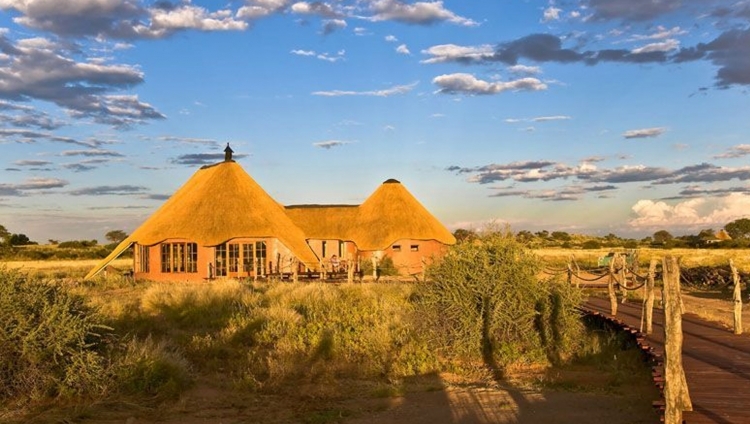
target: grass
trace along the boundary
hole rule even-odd
[[[667,249],[639,248],[639,263],[642,270],[646,270],[651,259],[660,260],[668,255],[682,258],[681,265],[687,267],[727,265],[731,258],[739,270],[750,273],[750,249]],[[565,267],[573,256],[581,268],[591,268],[596,267],[598,258],[606,255],[611,251],[625,251],[621,248],[612,249],[608,248],[587,250],[579,249],[545,248],[534,250],[534,253],[544,259],[547,265],[557,267]]]

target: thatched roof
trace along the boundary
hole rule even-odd
[[[204,246],[215,246],[237,237],[276,237],[301,261],[313,269],[317,265],[318,259],[306,242],[305,235],[286,214],[283,207],[268,195],[244,170],[240,165],[231,160],[201,168],[149,218],[115,249],[118,255],[134,242],[143,245],[153,245],[168,239],[186,239]],[[93,276],[115,257],[103,260],[87,277]]]
[[[725,229],[720,229],[716,234],[716,238],[719,240],[725,241],[732,240],[732,238]]]
[[[286,208],[287,213],[292,219],[306,234],[308,238],[323,239],[339,239],[353,241],[360,250],[384,250],[399,239],[436,240],[445,244],[454,244],[456,241],[452,234],[397,180],[386,180],[361,206],[332,206],[310,205],[291,206]]]

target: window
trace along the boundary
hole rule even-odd
[[[399,245],[393,245],[392,248],[393,251],[396,252],[400,252],[401,250],[401,246]]]
[[[242,244],[243,256],[243,271],[249,274],[253,271],[254,266],[253,265],[254,263],[253,258],[254,244],[250,243],[250,244]]]
[[[410,247],[410,251],[414,252],[418,252],[419,250],[419,245],[411,245]]]
[[[240,244],[228,244],[229,262],[229,272],[238,272],[239,268],[240,252]]]
[[[338,246],[338,257],[340,258],[344,258],[345,254],[345,242],[343,241],[339,241]]]
[[[149,255],[149,246],[136,245],[136,272],[142,272],[146,273],[150,272]]]
[[[325,258],[326,256],[326,251],[327,243],[326,241],[322,241],[322,258]]]
[[[256,271],[258,275],[265,275],[266,248],[266,241],[260,241],[255,243],[255,255],[257,262],[257,267]]]
[[[227,244],[216,245],[215,252],[215,257],[214,272],[217,277],[223,276],[227,276],[227,266],[226,262]]]
[[[161,243],[161,273],[193,273],[197,272],[197,243]]]

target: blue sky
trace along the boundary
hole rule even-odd
[[[0,0],[0,223],[12,232],[25,233],[36,241],[99,238],[111,229],[133,230],[202,165],[220,160],[229,141],[239,162],[274,198],[285,204],[318,203],[359,204],[387,178],[397,178],[449,228],[480,228],[490,222],[509,223],[513,230],[561,230],[579,233],[643,236],[664,228],[678,235],[718,227],[750,213],[750,97],[750,1],[704,0],[437,1],[367,0],[312,2],[279,0],[199,1],[73,0]]]

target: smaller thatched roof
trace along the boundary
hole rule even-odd
[[[388,179],[360,206],[341,205],[299,205],[286,207],[287,214],[305,233],[308,239],[335,239],[353,241],[360,250],[384,250],[396,241],[402,239],[427,240],[436,240],[445,244],[455,244],[455,237],[415,198],[398,180]]]
[[[358,224],[353,234],[359,250],[383,250],[399,239],[434,240],[450,245],[455,244],[455,237],[398,181],[394,179],[389,179],[379,186],[366,200],[359,208],[359,215]]]

